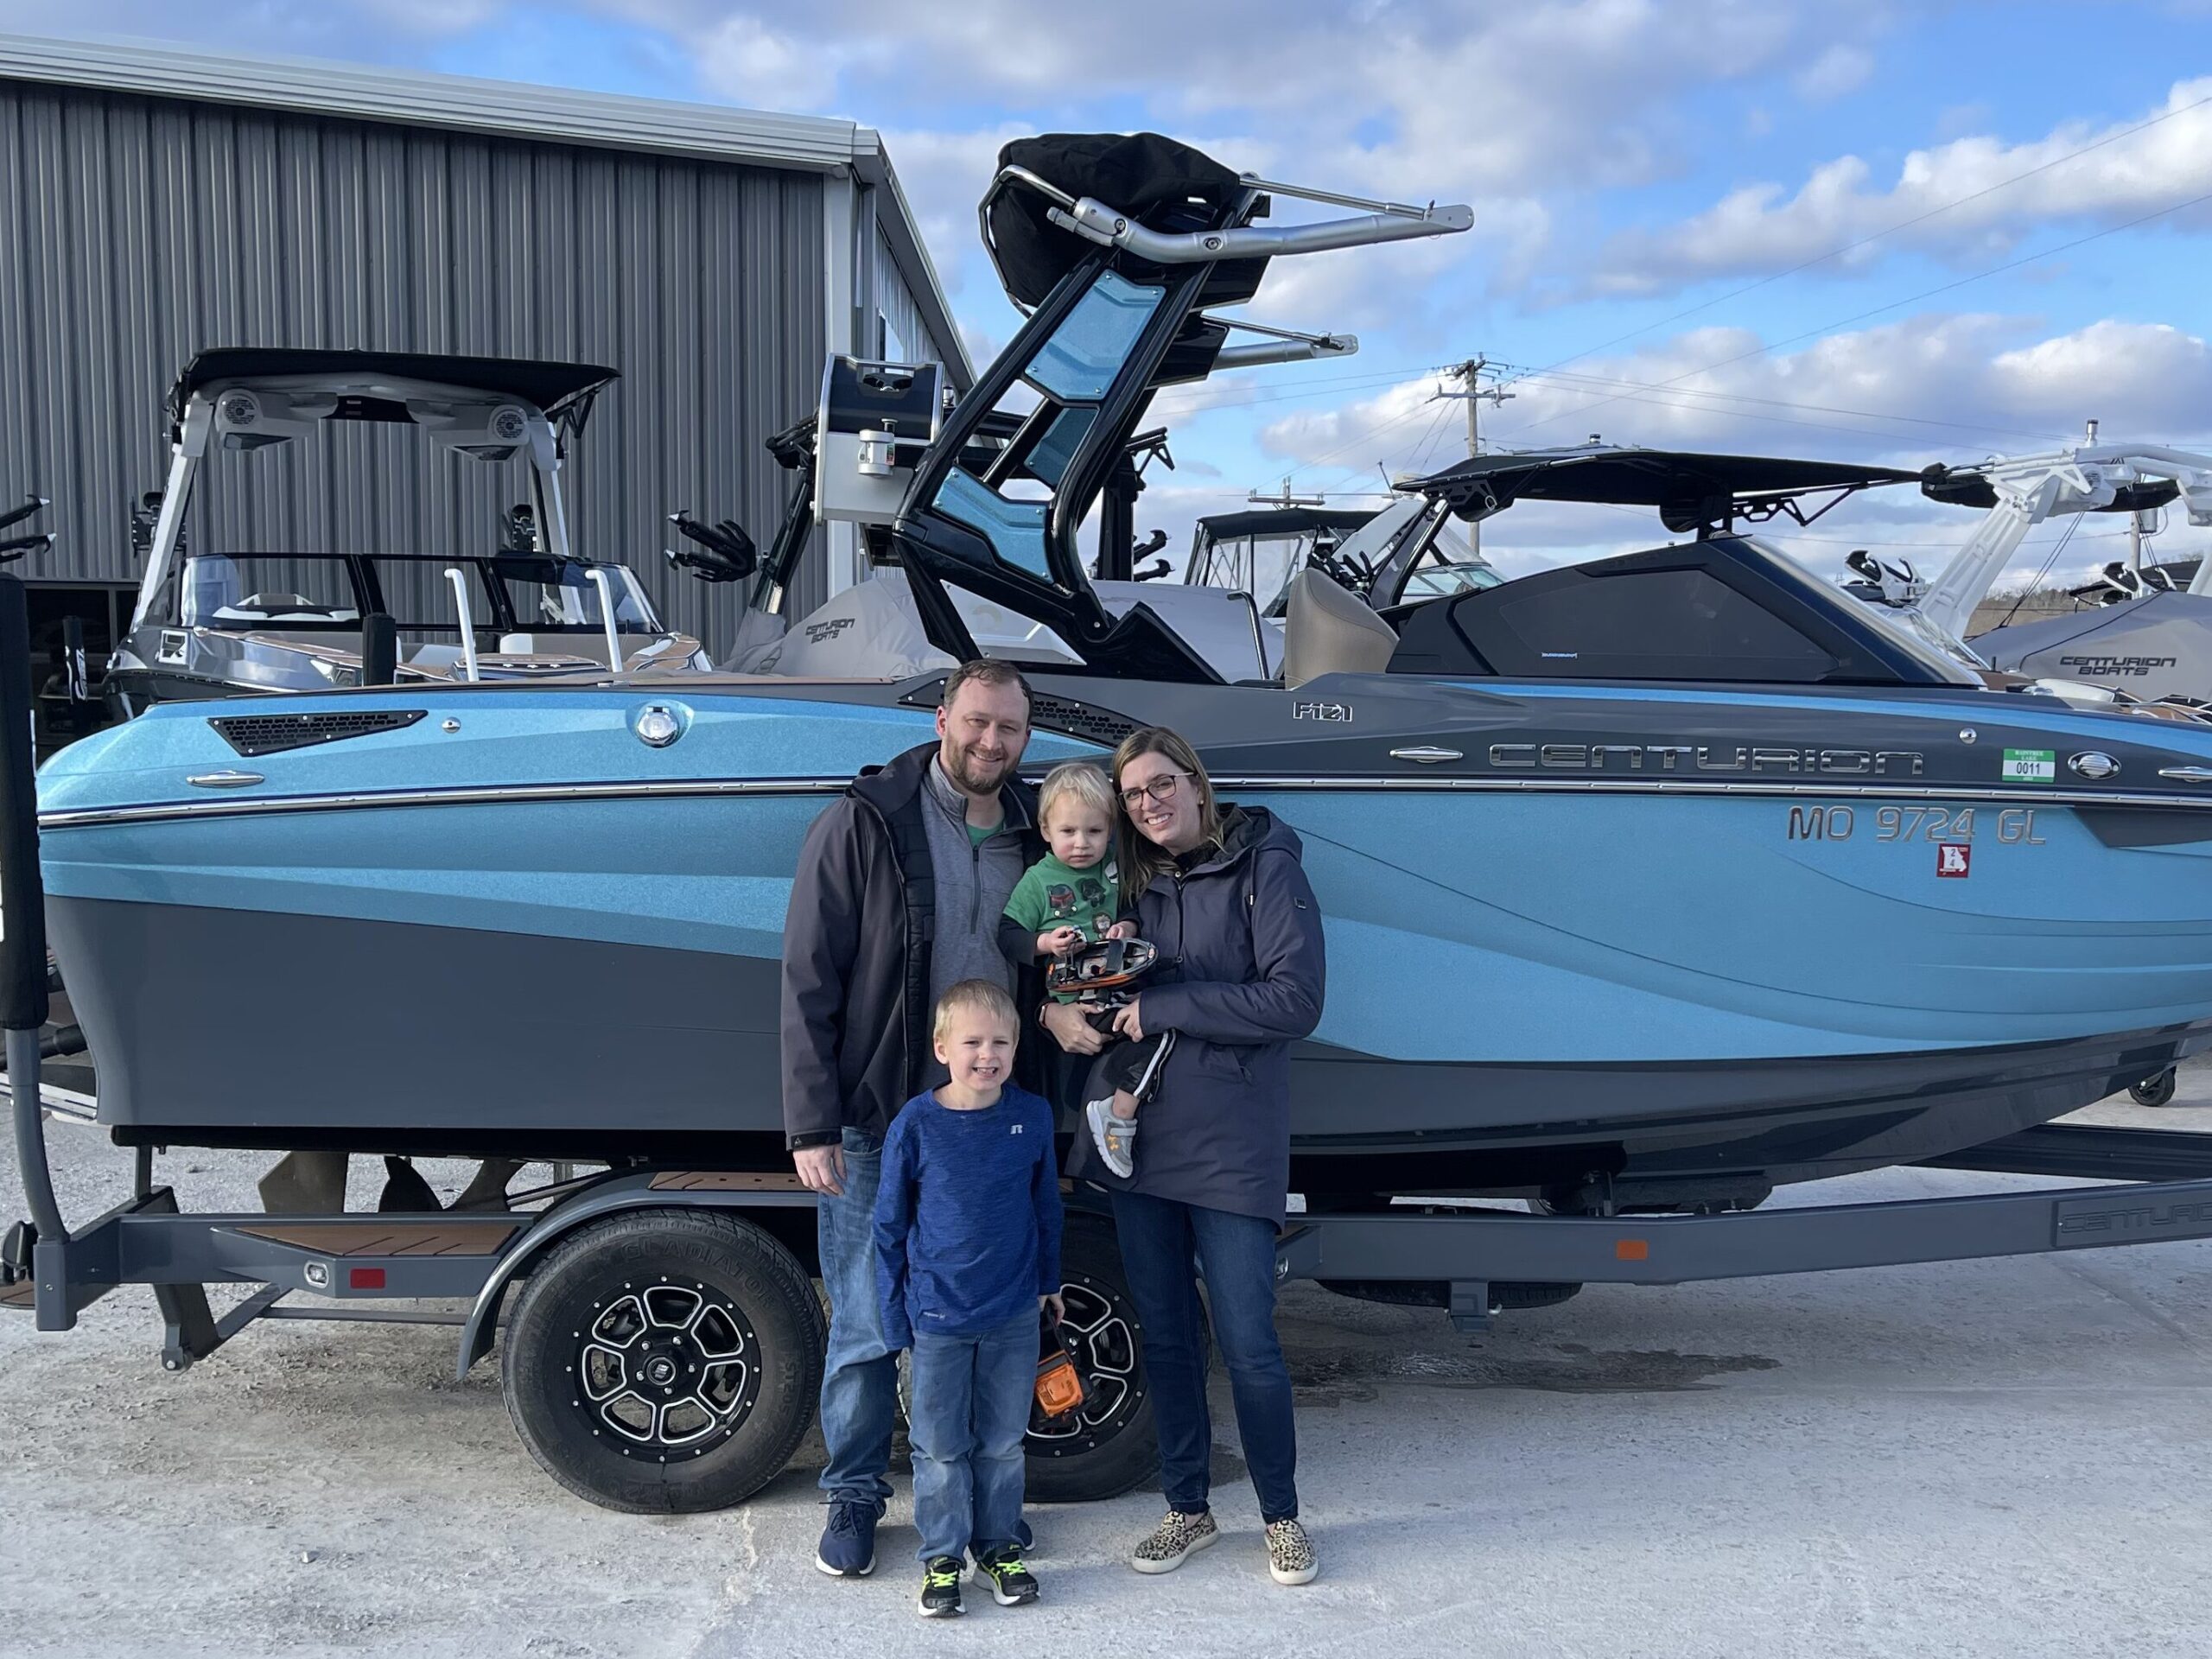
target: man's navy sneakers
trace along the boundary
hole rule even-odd
[[[829,1521],[818,1546],[817,1565],[823,1573],[838,1577],[863,1577],[872,1573],[874,1564],[874,1538],[881,1510],[877,1503],[856,1499],[840,1498],[832,1500]]]

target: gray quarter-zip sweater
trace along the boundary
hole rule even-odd
[[[998,926],[1007,900],[1027,868],[1022,832],[1028,827],[1009,809],[1007,819],[980,844],[971,840],[966,817],[966,799],[932,757],[924,779],[922,815],[935,882],[935,935],[932,943],[930,994],[932,1007],[951,985],[969,978],[982,978],[1014,991],[1014,969],[997,945]],[[944,1079],[944,1068],[933,1065],[929,1087]]]

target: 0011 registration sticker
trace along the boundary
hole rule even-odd
[[[2008,748],[2004,751],[2001,777],[2005,782],[2053,782],[2056,778],[2056,755],[2053,750],[2026,750]]]

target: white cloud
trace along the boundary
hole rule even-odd
[[[1866,238],[1880,238],[1831,262],[1837,270],[1863,270],[1897,251],[1918,250],[1957,261],[2002,257],[2037,227],[2059,221],[2116,226],[2212,191],[2212,76],[2176,83],[2159,108],[2101,129],[2069,121],[2030,143],[2011,144],[1982,135],[1913,151],[1886,185],[1859,156],[1843,156],[1815,166],[1794,195],[1773,181],[1744,185],[1703,212],[1668,230],[1632,232],[1617,238],[1604,253],[1592,288],[1599,293],[1649,295],[1713,277],[1763,274],[1790,267]],[[2212,225],[2212,208],[2199,203],[2168,221],[2201,228]]]
[[[1765,355],[1748,330],[1696,329],[1648,348],[1510,384],[1515,399],[1500,410],[1484,410],[1485,431],[1497,448],[1535,448],[1574,444],[1596,431],[1613,443],[1859,461],[1909,468],[2058,447],[2078,440],[2085,418],[2099,418],[2103,439],[2212,448],[2212,345],[2176,328],[2108,320],[2039,339],[2020,320],[1987,315],[1930,315],[1828,338],[1793,353]],[[1262,428],[1262,452],[1293,466],[1297,487],[1363,487],[1377,468],[1440,467],[1459,455],[1459,404],[1433,405],[1433,381],[1422,378],[1331,409],[1297,410]],[[1967,532],[1956,512],[1893,491],[1865,497],[1802,533],[1784,524],[1777,537],[1821,569],[1855,545],[1878,541],[1933,542],[1924,563]],[[1522,549],[1538,563],[1650,543],[1655,529],[1600,508],[1524,507],[1499,520],[1484,542]],[[2083,541],[2075,556],[2107,558]]]
[[[810,112],[823,109],[834,100],[838,88],[838,55],[823,43],[803,41],[771,29],[753,15],[734,12],[696,37],[696,71],[706,86],[736,103],[782,111]]]
[[[1792,84],[1802,98],[1814,104],[1826,104],[1845,96],[1864,86],[1871,77],[1876,65],[1872,54],[1854,44],[1838,42],[1827,47],[1810,64],[1792,77]]]

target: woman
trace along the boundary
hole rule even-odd
[[[1219,1536],[1207,1504],[1211,1442],[1198,1272],[1208,1287],[1214,1336],[1229,1372],[1243,1449],[1260,1501],[1273,1579],[1291,1586],[1313,1580],[1319,1563],[1298,1519],[1292,1387],[1274,1325],[1274,1256],[1288,1183],[1288,1044],[1315,1028],[1324,997],[1324,947],[1318,906],[1300,865],[1298,836],[1263,810],[1219,804],[1200,760],[1179,734],[1157,727],[1133,733],[1117,749],[1112,772],[1122,807],[1120,867],[1144,937],[1161,953],[1151,980],[1114,1022],[1128,1039],[1173,1032],[1157,1090],[1141,1110],[1142,1135],[1133,1179],[1110,1184],[1122,1257],[1143,1330],[1169,1514],[1130,1558],[1140,1573],[1169,1572]]]

